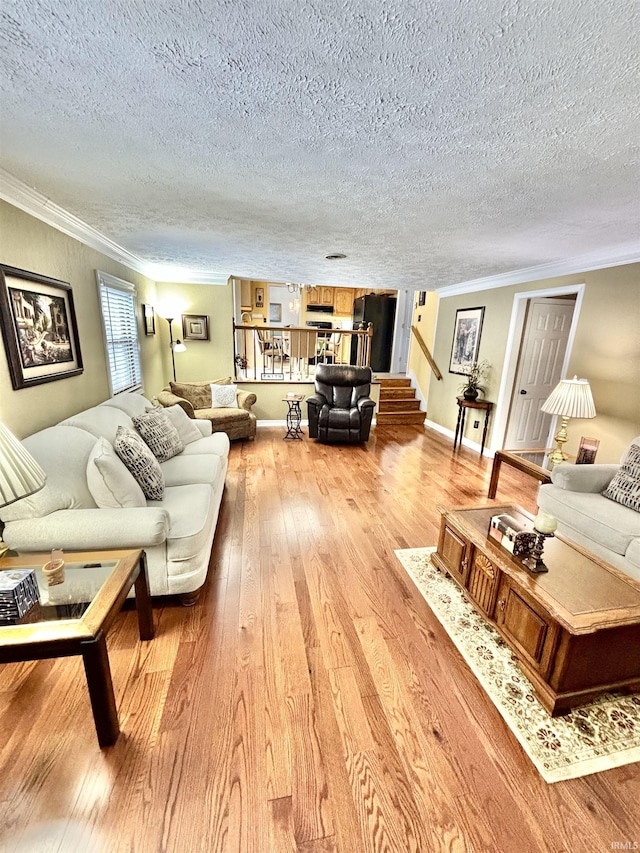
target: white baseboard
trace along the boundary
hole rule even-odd
[[[442,425],[426,419],[424,425],[442,434],[451,438],[452,442],[455,437],[455,431],[445,427]],[[462,445],[470,449],[480,453],[481,449],[481,444],[464,437],[460,440]],[[488,458],[494,458],[494,452],[485,446],[483,455]]]

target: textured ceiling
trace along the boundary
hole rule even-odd
[[[145,261],[261,279],[370,286],[433,288],[628,244],[640,237],[638,147],[639,0],[449,0],[410,2],[322,0],[157,0],[1,0],[0,103],[2,114],[2,167]],[[346,261],[324,261],[329,252],[346,252]]]

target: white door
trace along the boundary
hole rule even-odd
[[[512,396],[509,419],[504,447],[513,450],[546,448],[550,429],[551,416],[542,412],[541,407],[560,379],[575,305],[574,299],[536,298],[529,301],[518,366]]]
[[[390,372],[397,375],[405,375],[407,368],[411,329],[411,322],[413,314],[414,300],[414,291],[407,289],[398,289],[392,356]]]

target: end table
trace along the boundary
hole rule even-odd
[[[302,440],[304,434],[300,426],[302,417],[301,406],[301,402],[305,399],[303,395],[298,394],[296,395],[288,395],[282,399],[288,404],[288,410],[286,420],[287,430],[283,440]]]
[[[463,396],[457,397],[457,404],[459,408],[455,435],[453,448],[455,450],[458,444],[458,437],[461,445],[464,432],[466,408],[484,410],[485,414],[480,455],[483,455],[485,446],[488,427],[489,416],[493,406],[492,402],[484,400],[466,400]]]

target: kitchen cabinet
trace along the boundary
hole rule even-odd
[[[340,288],[334,288],[334,310],[336,314],[342,314],[351,316],[353,312],[354,290],[351,288]]]

